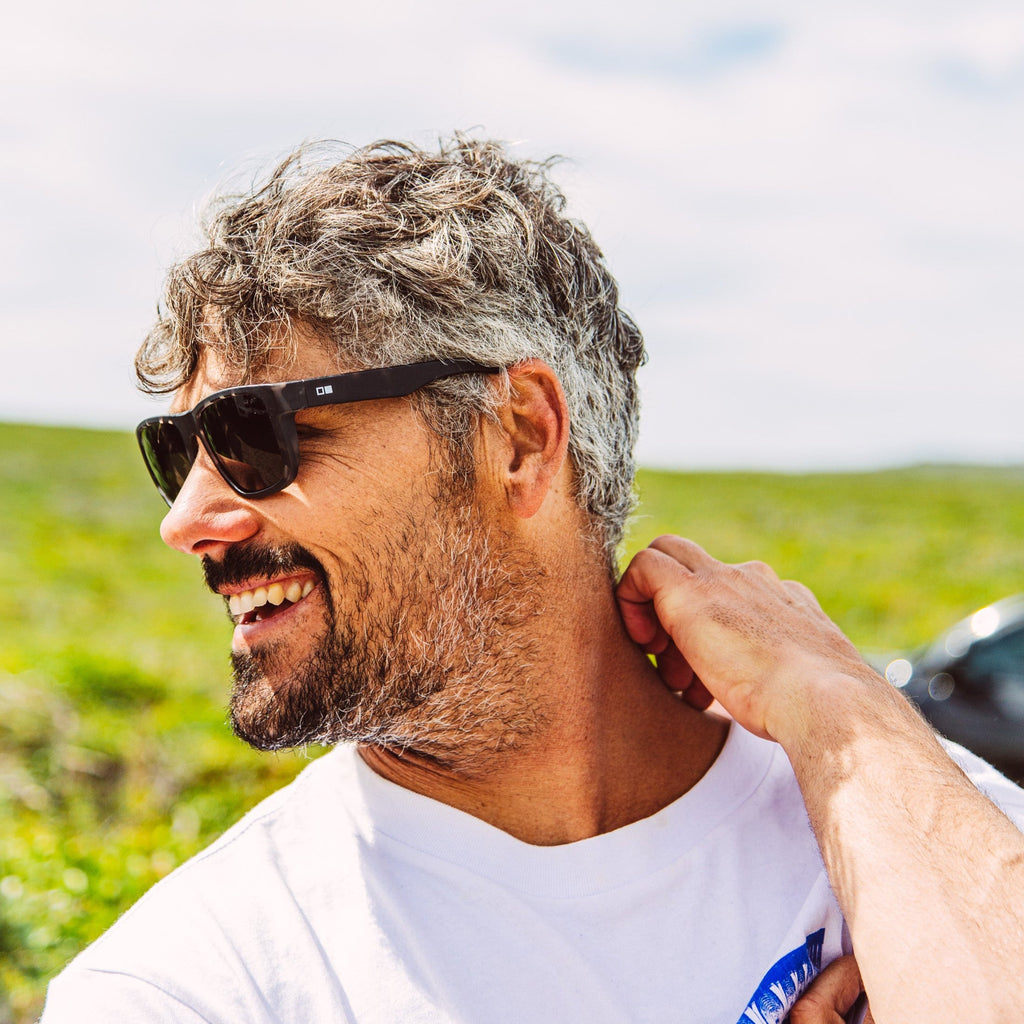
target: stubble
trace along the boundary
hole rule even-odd
[[[471,500],[438,502],[428,522],[406,517],[373,549],[352,557],[337,581],[331,581],[320,562],[299,546],[245,551],[248,576],[306,568],[318,575],[325,609],[322,632],[310,639],[298,664],[289,664],[293,643],[268,644],[232,654],[234,681],[229,710],[233,729],[245,741],[262,750],[353,741],[416,754],[462,770],[485,771],[496,756],[523,743],[545,720],[542,697],[533,683],[537,652],[537,619],[542,613],[542,568],[489,528]]]

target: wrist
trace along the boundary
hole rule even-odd
[[[786,686],[786,698],[773,704],[770,718],[766,716],[769,733],[784,749],[795,767],[798,760],[817,762],[830,752],[846,748],[860,736],[886,731],[908,715],[917,720],[917,715],[897,691],[863,662],[855,664],[829,667],[823,671],[821,666],[808,666],[799,675],[801,686]]]

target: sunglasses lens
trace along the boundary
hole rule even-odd
[[[280,484],[287,478],[287,466],[273,426],[273,419],[261,395],[249,391],[221,396],[203,408],[200,418],[203,437],[222,471],[243,493],[252,494]]]
[[[139,428],[138,437],[144,458],[159,491],[169,504],[175,500],[191,468],[195,452],[190,452],[187,440],[172,420],[159,419],[150,421]]]

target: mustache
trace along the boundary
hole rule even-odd
[[[202,558],[202,568],[206,584],[212,591],[217,592],[220,588],[236,586],[257,577],[271,577],[291,574],[301,570],[312,571],[322,583],[326,578],[326,573],[321,563],[308,550],[297,544],[279,546],[239,545],[230,546],[221,560],[215,561],[207,555]]]

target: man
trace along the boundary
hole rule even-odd
[[[868,669],[805,589],[756,564],[727,567],[681,538],[660,538],[615,582],[615,554],[630,506],[642,341],[586,228],[569,220],[543,166],[512,162],[498,145],[457,139],[435,154],[388,143],[325,162],[316,149],[293,156],[251,195],[223,199],[208,224],[209,246],[171,271],[162,315],[137,358],[143,386],[174,393],[172,415],[142,423],[138,435],[153,478],[170,507],[160,532],[167,543],[197,558],[234,619],[232,721],[239,736],[266,750],[311,742],[342,744],[154,889],[51,985],[44,1021],[781,1021],[805,990],[793,1019],[839,1020],[861,988],[848,954],[854,949],[877,1021],[1015,1020],[1024,990],[1024,841],[1010,819],[980,794],[895,691]],[[1024,822],[1024,795],[964,754],[979,783]],[[738,724],[706,712],[714,696]]]

